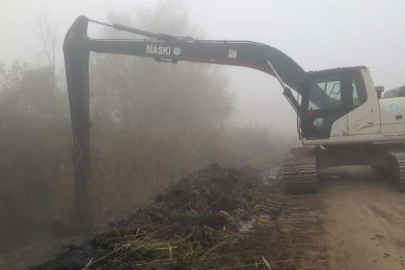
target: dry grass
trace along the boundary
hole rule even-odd
[[[214,164],[206,169],[196,172],[181,180],[174,186],[156,197],[154,202],[147,206],[138,210],[132,217],[112,224],[110,229],[99,231],[89,242],[95,251],[85,269],[217,269],[270,269],[270,264],[263,255],[267,252],[264,244],[271,240],[268,236],[272,224],[279,215],[283,205],[278,199],[277,191],[264,184],[257,176],[257,172],[250,167],[246,167],[239,169],[227,169]],[[38,269],[48,269],[61,265],[68,266],[70,261],[75,257],[68,252],[52,262]],[[241,231],[241,222],[249,222],[253,225],[254,231]]]

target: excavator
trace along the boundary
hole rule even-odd
[[[405,98],[398,95],[392,95],[382,98],[383,87],[375,87],[367,67],[361,66],[339,68],[307,72],[289,57],[277,49],[261,43],[239,40],[201,40],[188,37],[177,37],[165,34],[158,34],[118,24],[110,24],[93,20],[81,15],[76,20],[67,33],[63,44],[73,135],[73,156],[77,213],[88,214],[90,207],[88,196],[88,187],[90,176],[90,130],[91,126],[89,100],[89,60],[90,52],[128,55],[151,58],[156,61],[176,64],[181,61],[246,67],[264,72],[276,78],[282,87],[284,95],[297,114],[297,128],[299,137],[304,147],[291,149],[288,153],[283,168],[286,190],[290,193],[318,192],[318,177],[321,169],[331,167],[353,165],[366,165],[388,173],[399,191],[405,191],[405,149],[403,143],[405,139]],[[96,39],[87,37],[87,29],[90,22],[144,37],[140,39]]]

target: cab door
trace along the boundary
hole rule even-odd
[[[301,125],[302,130],[302,134],[305,139],[328,139],[331,137],[347,135],[348,133],[347,120],[347,110],[345,104],[345,96],[342,87],[344,85],[342,76],[338,72],[316,75],[309,79],[305,88],[306,93],[303,99],[303,109]]]
[[[349,85],[348,102],[349,109],[348,112],[348,121],[349,135],[363,135],[381,133],[380,118],[380,110],[376,91],[368,70],[358,70],[352,74],[351,85]]]

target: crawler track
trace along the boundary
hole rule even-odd
[[[405,192],[405,149],[401,149],[401,150],[388,151],[389,165],[390,171],[393,172],[393,179],[396,186],[399,191],[404,192]]]
[[[304,147],[300,148],[292,148],[288,153],[283,167],[284,177],[287,192],[295,194],[302,193],[312,193],[318,191],[318,181],[316,161],[315,148],[311,147]]]

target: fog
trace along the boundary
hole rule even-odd
[[[402,11],[405,7],[405,2],[400,0],[383,1],[377,0],[365,1],[313,1],[241,1],[225,0],[221,1],[187,0],[186,4],[190,7],[190,19],[203,30],[206,39],[250,40],[268,44],[282,51],[291,57],[307,71],[338,67],[365,65],[371,70],[375,85],[384,85],[388,90],[403,84],[402,60],[405,55],[405,39],[400,33],[405,21]],[[54,18],[59,20],[58,31],[61,45],[64,34],[77,16],[82,14],[98,20],[106,20],[106,13],[125,11],[129,15],[140,7],[154,7],[156,0],[116,1],[76,1],[47,1],[1,0],[0,31],[0,62],[11,64],[16,58],[35,63],[40,61],[36,44],[35,15],[45,10]],[[258,124],[295,132],[295,115],[281,94],[281,89],[275,79],[259,72],[245,69],[224,67],[230,78],[229,90],[236,98],[236,107],[231,122]],[[59,63],[62,67],[61,46],[58,47]]]
[[[402,60],[405,56],[405,39],[402,34],[405,23],[404,13],[405,1],[351,0],[328,1],[274,0],[119,0],[115,1],[77,0],[31,1],[27,0],[0,0],[0,152],[6,153],[0,156],[0,212],[5,213],[0,220],[0,236],[8,239],[0,241],[0,253],[8,252],[39,240],[72,235],[59,229],[60,224],[76,224],[72,213],[74,197],[74,168],[71,158],[72,137],[63,58],[62,45],[65,34],[79,14],[100,21],[122,24],[162,32],[166,21],[174,18],[175,26],[170,34],[177,35],[176,31],[201,39],[218,40],[248,40],[267,44],[280,50],[297,62],[305,71],[364,65],[370,69],[375,85],[384,86],[386,90],[405,84]],[[262,170],[281,165],[288,148],[300,144],[297,133],[297,116],[282,93],[282,88],[274,77],[259,71],[247,68],[222,66],[217,69],[205,64],[180,63],[176,65],[156,63],[150,59],[121,56],[99,55],[92,53],[90,65],[92,140],[92,172],[90,180],[93,217],[99,228],[146,204],[151,198],[188,174],[216,162],[226,166],[238,167],[248,165]],[[56,30],[55,65],[41,51],[38,23],[46,17]],[[98,26],[91,26],[88,33],[92,37],[115,37],[114,31]],[[158,3],[170,3],[187,9],[189,18],[183,18],[180,11],[162,8]],[[167,16],[159,20],[156,14]]]

